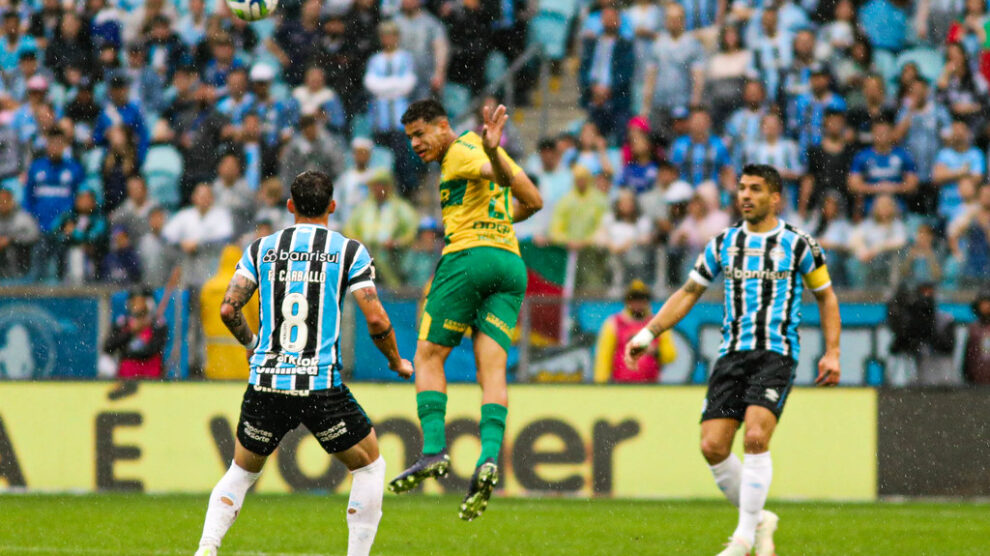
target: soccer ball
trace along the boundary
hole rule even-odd
[[[246,21],[257,21],[268,17],[273,14],[276,9],[278,4],[278,0],[226,0],[227,4],[234,16]]]

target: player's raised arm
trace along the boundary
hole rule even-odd
[[[413,373],[413,367],[411,362],[401,358],[396,341],[392,324],[377,294],[375,286],[371,285],[353,291],[357,304],[366,319],[369,333],[376,346],[386,358],[389,364],[389,368],[404,378],[410,378]]]
[[[237,340],[246,348],[251,349],[257,344],[257,337],[246,322],[242,310],[257,288],[257,284],[240,272],[236,272],[232,278],[223,299],[220,310],[220,316],[226,326]]]
[[[840,342],[841,322],[838,299],[831,285],[814,292],[820,313],[820,321],[826,347],[826,351],[819,361],[818,368],[818,375],[815,381],[818,386],[829,386],[838,384],[841,373],[839,360],[840,350]]]
[[[686,283],[673,294],[663,305],[659,311],[642,330],[637,333],[625,346],[625,356],[627,365],[631,368],[635,367],[636,361],[640,356],[644,354],[655,338],[670,329],[686,316],[704,293],[708,287],[689,277]]]
[[[508,119],[506,109],[502,104],[493,110],[485,106],[484,111],[485,124],[482,133],[483,149],[491,162],[482,166],[481,173],[483,178],[494,181],[502,187],[510,189],[514,198],[513,217],[513,222],[521,222],[542,208],[543,204],[542,198],[538,189],[523,171],[517,170],[513,175],[513,167],[499,148],[504,127]]]

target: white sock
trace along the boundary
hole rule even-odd
[[[740,501],[740,486],[742,478],[742,470],[743,466],[742,462],[735,453],[730,453],[729,457],[723,461],[717,464],[709,466],[717,485],[726,497],[734,506],[739,507]]]
[[[199,546],[218,548],[224,536],[235,520],[243,503],[244,498],[248,490],[258,479],[260,473],[251,473],[241,468],[232,462],[230,467],[212,491],[205,520],[203,532]]]
[[[366,466],[352,471],[352,484],[347,513],[347,519],[349,532],[347,556],[368,556],[372,546],[382,514],[382,503],[384,488],[386,467],[385,460],[380,456],[377,460]]]
[[[748,542],[752,546],[755,540],[755,534],[767,497],[772,477],[772,463],[770,451],[759,454],[746,454],[742,465],[741,482],[739,500],[739,522],[733,536]]]

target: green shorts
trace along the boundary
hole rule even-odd
[[[420,327],[419,339],[450,347],[457,346],[470,326],[493,339],[507,351],[511,345],[513,329],[516,325],[527,285],[527,271],[521,257],[510,251],[491,247],[475,247],[441,256],[428,294]]]

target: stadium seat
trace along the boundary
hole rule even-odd
[[[919,47],[901,53],[896,60],[896,66],[898,74],[907,63],[912,62],[917,66],[921,75],[930,82],[935,82],[939,77],[942,71],[944,63],[944,56],[936,50],[929,48]]]
[[[546,55],[553,60],[562,60],[566,54],[568,32],[571,20],[569,16],[557,12],[541,10],[530,22],[528,43],[541,45]]]
[[[449,118],[453,121],[457,120],[469,110],[472,98],[470,89],[462,85],[454,83],[449,83],[445,85],[443,93],[443,102],[448,114]]]
[[[878,73],[883,77],[885,82],[888,86],[893,85],[896,80],[898,70],[897,61],[894,55],[889,52],[881,50],[875,50],[873,54],[873,62]]]
[[[393,168],[394,160],[394,154],[390,149],[376,145],[372,150],[372,152],[369,164],[370,167]]]
[[[501,78],[506,72],[509,66],[509,62],[505,56],[505,55],[500,52],[493,52],[486,61],[485,74],[486,83],[490,84]]]

